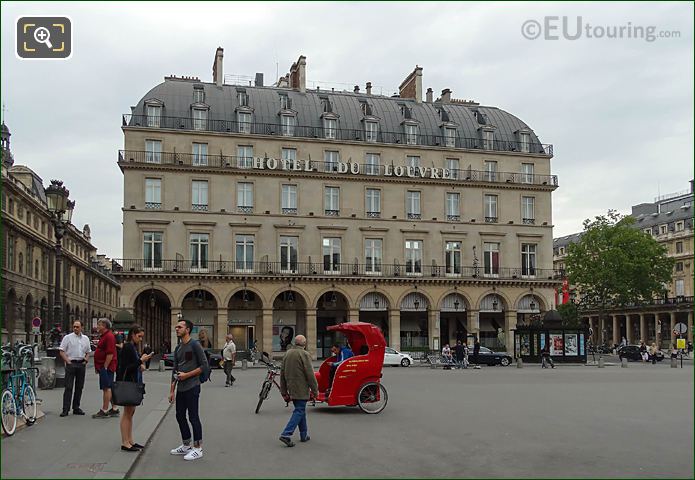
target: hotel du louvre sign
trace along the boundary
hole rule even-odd
[[[457,179],[456,173],[449,169],[445,168],[414,166],[396,166],[385,164],[383,168],[379,165],[362,165],[358,163],[337,161],[330,164],[326,162],[316,162],[309,160],[293,160],[255,157],[250,167],[259,170],[278,170],[302,172],[320,172],[318,165],[331,165],[330,169],[326,168],[322,171],[343,174],[350,174],[354,175],[363,174],[381,175],[387,177],[413,177],[439,179]]]

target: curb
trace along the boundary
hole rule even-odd
[[[25,420],[22,417],[17,420],[17,425],[13,436],[18,432],[24,429],[29,428],[26,424]],[[37,409],[37,414],[35,422],[31,425],[33,426],[45,417],[45,413],[39,409]],[[2,439],[8,437],[4,431],[0,430],[1,435]]]
[[[135,454],[127,452],[118,451],[111,456],[101,472],[95,474],[93,478],[98,479],[126,479],[137,463],[141,455],[141,451]],[[137,438],[145,438],[144,444],[146,448],[150,445],[150,441],[162,422],[172,405],[168,402],[168,397],[164,397],[159,403],[144,419],[134,430],[133,435]]]

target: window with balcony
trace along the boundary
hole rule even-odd
[[[423,242],[420,240],[405,240],[405,252],[406,274],[411,275],[422,275],[422,258]]]
[[[253,183],[249,182],[238,182],[237,185],[237,213],[249,214],[253,213],[254,206],[253,195]]]
[[[537,244],[522,244],[521,249],[522,272],[522,276],[531,277],[536,275],[536,254]]]
[[[532,184],[534,183],[534,164],[530,163],[521,163],[521,183]]]
[[[297,159],[297,150],[293,148],[282,148],[281,155],[282,162],[283,164],[283,168],[293,169],[295,167]]]
[[[322,242],[323,248],[323,267],[324,273],[340,273],[341,253],[341,239],[328,237],[329,238],[323,238]]]
[[[484,213],[486,223],[496,223],[498,220],[497,195],[484,195]]]
[[[161,124],[161,117],[162,107],[157,105],[147,105],[147,126],[150,127],[159,128]]]
[[[372,188],[366,188],[366,214],[368,218],[381,218],[381,190]]]
[[[248,94],[244,91],[238,91],[237,94],[237,99],[239,106],[244,107],[248,107],[249,105],[249,98]]]
[[[521,153],[529,153],[530,149],[530,134],[528,133],[523,133],[523,132],[519,134],[520,145],[519,145]]]
[[[281,201],[281,205],[282,213],[288,215],[297,215],[297,185],[287,184],[282,185]]]
[[[667,232],[667,225],[660,225],[659,228],[659,233],[662,234],[666,234]]]
[[[246,112],[239,111],[237,114],[238,133],[246,134],[250,134],[251,132],[252,115],[250,112]]]
[[[143,261],[145,269],[157,269],[162,268],[162,244],[163,232],[143,232]]]
[[[451,127],[444,127],[444,146],[448,148],[454,148],[456,145],[456,129]]]
[[[675,294],[677,297],[686,295],[685,294],[685,289],[684,280],[682,279],[677,279],[675,282]]]
[[[421,219],[420,200],[421,192],[417,191],[407,191],[406,200],[406,213],[407,219],[417,220]]]
[[[340,160],[339,151],[324,151],[324,172],[337,172],[338,167],[338,163]]]
[[[157,178],[145,178],[145,209],[161,209],[162,205],[161,198],[161,179]]]
[[[193,155],[192,162],[193,166],[208,166],[208,143],[192,143],[193,151]]]
[[[461,242],[457,241],[448,241],[445,245],[445,267],[447,275],[460,275],[462,272],[462,253]]]
[[[295,131],[296,119],[293,115],[281,115],[281,134],[284,136],[294,136]]]
[[[380,172],[380,154],[367,153],[365,158],[366,164],[366,168],[365,173],[368,175],[378,175]]]
[[[373,143],[377,142],[378,138],[378,123],[374,121],[365,121],[365,141]]]
[[[418,126],[414,124],[404,124],[406,144],[409,145],[418,145]]]
[[[494,148],[494,131],[490,130],[484,130],[482,134],[483,136],[483,148],[487,150],[493,150]]]
[[[296,272],[297,268],[298,254],[298,237],[290,236],[280,236],[280,269],[284,272]]]
[[[683,253],[683,242],[681,241],[675,243],[675,249],[677,254],[679,254]]]
[[[499,266],[500,262],[499,253],[499,243],[485,242],[484,245],[483,257],[484,269],[484,274],[487,276],[499,276]]]
[[[446,168],[449,170],[451,179],[460,179],[460,164],[459,159],[448,158],[446,161]]]
[[[241,146],[237,146],[237,167],[240,168],[248,169],[253,167],[253,146]]]
[[[497,161],[484,161],[484,181],[491,182],[497,182]]]
[[[196,103],[204,103],[205,101],[205,93],[203,88],[195,88],[194,86],[193,95],[193,102]]]
[[[148,163],[161,163],[162,142],[159,140],[145,140],[145,161]]]
[[[191,265],[191,269],[199,270],[208,268],[209,238],[209,234],[205,233],[190,233],[189,241]]]
[[[457,222],[460,221],[460,193],[450,193],[452,192],[446,194],[446,213],[447,221]]]
[[[527,196],[522,196],[522,223],[530,225],[535,224],[535,197]]]
[[[340,193],[340,189],[337,187],[325,187],[324,194],[324,204],[325,206],[324,211],[326,216],[339,216],[340,210],[340,203],[339,199]]]
[[[204,180],[192,180],[192,210],[197,211],[208,211],[208,181]]]
[[[235,237],[235,267],[236,271],[249,272],[253,272],[254,248],[254,235],[237,234]]]
[[[335,139],[337,136],[337,120],[333,118],[324,118],[323,121],[324,134],[324,138],[329,139]]]
[[[208,113],[207,109],[195,108],[192,110],[193,118],[193,130],[207,130],[207,125]]]
[[[368,274],[381,274],[382,270],[382,239],[365,239],[365,272]]]

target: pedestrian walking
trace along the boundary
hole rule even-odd
[[[138,346],[141,344],[144,337],[144,329],[140,326],[136,324],[131,326],[123,348],[121,360],[118,366],[118,370],[117,381],[124,382],[142,383],[142,372],[145,368],[143,362],[147,362],[152,358],[153,353],[139,355]],[[133,417],[135,412],[136,406],[123,406],[123,414],[120,421],[121,443],[121,450],[132,452],[142,450],[144,446],[133,441]]]
[[[203,349],[198,341],[192,339],[190,334],[193,329],[193,323],[188,320],[180,320],[175,327],[176,334],[180,341],[174,352],[174,360],[169,402],[176,402],[176,419],[180,429],[182,444],[169,452],[173,455],[183,455],[185,460],[192,461],[203,457],[202,442],[202,426],[199,416],[199,401],[201,389],[200,376],[205,368],[207,360]],[[189,424],[189,420],[193,431],[192,438]]]
[[[642,363],[645,363],[648,359],[648,354],[646,345],[643,339],[640,343],[640,345],[639,350]]]
[[[59,353],[65,364],[65,387],[63,397],[63,405],[60,417],[68,416],[71,403],[74,415],[84,415],[85,413],[80,407],[82,393],[85,381],[86,367],[91,349],[90,341],[87,336],[82,333],[82,326],[81,321],[77,320],[73,322],[73,332],[63,337],[59,347]]]
[[[118,361],[117,360],[118,354],[116,348],[116,339],[111,330],[111,322],[107,319],[100,319],[97,323],[97,328],[100,338],[94,353],[94,363],[95,369],[99,377],[99,387],[102,392],[102,408],[91,417],[100,419],[119,416],[120,412],[112,403],[112,395],[111,388],[113,384]],[[111,408],[109,410],[109,404],[111,404]]]
[[[458,369],[466,368],[465,363],[465,349],[463,345],[461,340],[458,340],[454,348],[455,357],[456,363]]]
[[[653,342],[649,348],[649,360],[651,360],[652,364],[656,364],[657,360],[657,355],[658,349],[655,342]]]
[[[226,343],[223,349],[222,353],[224,361],[224,370],[226,377],[225,387],[231,387],[236,379],[232,374],[232,370],[235,363],[236,357],[236,346],[233,340],[233,335],[229,333],[226,337]]]
[[[473,357],[473,361],[477,368],[479,366],[478,363],[479,354],[480,350],[480,346],[481,346],[478,338],[476,337],[474,342]]]
[[[281,393],[286,402],[292,401],[294,408],[293,412],[285,428],[278,439],[288,447],[292,447],[296,444],[291,439],[295,429],[299,428],[300,442],[306,442],[310,440],[306,416],[306,404],[312,395],[315,399],[318,395],[318,384],[312,366],[310,354],[305,350],[307,341],[303,335],[297,335],[294,340],[294,345],[288,345],[287,350],[282,362],[281,377]]]
[[[148,344],[145,344],[143,348],[143,354],[144,354],[148,355],[148,359],[145,362],[145,369],[149,370],[150,366],[151,359],[153,355],[153,351],[152,347]]]

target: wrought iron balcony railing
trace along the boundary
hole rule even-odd
[[[199,119],[165,116],[150,117],[143,115],[123,114],[121,123],[125,127],[156,128],[234,133],[258,135],[287,136],[322,139],[330,141],[360,141],[375,143],[432,146],[451,148],[470,149],[526,153],[553,156],[553,146],[549,144],[513,141],[491,140],[484,140],[480,138],[448,137],[441,135],[409,134],[403,132],[371,131],[367,132],[363,129],[345,129],[295,125],[290,127],[279,124],[239,122],[235,120]]]
[[[142,259],[117,259],[113,272],[124,273],[169,274],[173,273],[188,274],[222,274],[248,276],[311,276],[378,277],[389,278],[400,277],[494,279],[513,280],[518,279],[541,280],[561,280],[563,271],[550,269],[497,268],[493,273],[486,273],[482,266],[454,266],[395,263],[366,264],[354,263],[292,262],[293,263],[264,261],[251,262],[245,261],[196,260]]]
[[[122,164],[143,164],[187,166],[197,168],[216,168],[246,170],[254,169],[255,158],[226,155],[196,155],[187,153],[169,152],[156,152],[125,150],[119,150],[118,162]],[[450,176],[448,180],[457,181],[462,183],[469,182],[503,183],[512,184],[523,184],[554,187],[558,186],[558,180],[556,175],[542,175],[507,172],[498,172],[494,177],[490,177],[487,171],[467,169],[455,169],[450,171]],[[357,174],[376,176],[395,176],[392,165],[359,164]],[[312,161],[308,161],[311,171],[320,172],[337,172],[334,162]],[[403,167],[403,176],[408,176],[408,168],[412,169],[413,179],[421,176],[411,167]],[[277,160],[277,171],[283,171],[283,160]],[[292,162],[287,161],[287,170],[292,171]]]

